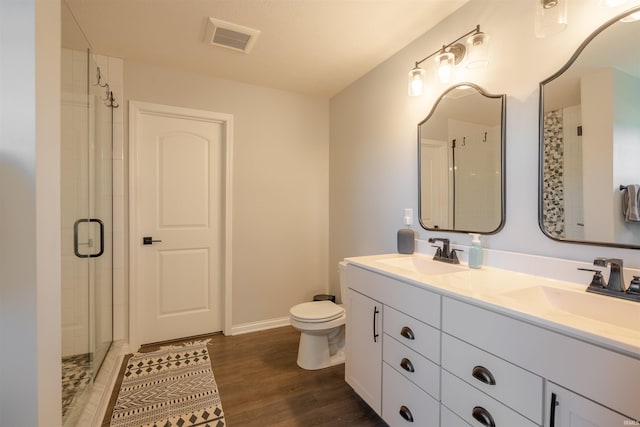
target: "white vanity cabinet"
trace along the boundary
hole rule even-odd
[[[349,344],[346,350],[345,375],[346,382],[358,393],[367,404],[379,414],[381,414],[382,364],[382,303],[349,288],[348,293],[346,333]]]
[[[404,425],[423,426],[438,426],[440,422],[439,398],[440,388],[440,296],[425,289],[370,271],[349,264],[347,268],[347,280],[349,301],[347,311],[347,342],[345,376],[347,382],[391,427]],[[374,343],[373,335],[379,335]]]
[[[634,421],[570,391],[551,382],[547,382],[546,397],[547,412],[549,415],[544,427],[600,427],[623,426],[640,425]]]
[[[354,389],[390,426],[493,427],[608,427],[640,424],[635,420],[640,420],[640,358],[636,355],[615,351],[599,341],[560,327],[553,323],[448,291],[383,274],[349,263],[347,274],[348,295],[346,380]]]
[[[533,421],[546,427],[590,427],[626,425],[639,425],[632,421],[640,418],[640,360],[515,318],[451,298],[443,297],[443,315],[442,324],[443,336],[448,335],[479,349],[522,370],[523,376],[529,374],[544,380],[544,390],[535,385],[537,380],[523,387],[512,387],[512,397],[496,397]],[[555,415],[551,410],[551,393],[555,393],[559,403],[561,394],[563,402],[555,406]],[[517,396],[526,390],[531,397]],[[442,362],[447,358],[445,349]],[[551,423],[554,414],[555,426]],[[627,415],[616,417],[616,413]],[[448,367],[448,359],[443,365]]]

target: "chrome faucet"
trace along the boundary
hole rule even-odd
[[[450,243],[449,239],[443,238],[429,238],[428,241],[430,243],[442,242],[442,247],[434,245],[437,249],[433,259],[434,260],[455,264],[459,264],[459,260],[457,254],[460,249],[450,249]]]
[[[599,258],[594,259],[593,264],[597,266],[604,267],[610,264],[610,274],[608,282],[605,288],[611,291],[626,292],[626,287],[623,276],[623,260],[615,258]]]

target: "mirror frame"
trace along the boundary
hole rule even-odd
[[[418,155],[417,159],[418,167],[418,220],[422,228],[428,231],[438,232],[473,233],[484,235],[490,235],[498,233],[504,227],[506,220],[506,94],[497,95],[489,93],[479,86],[473,83],[463,82],[450,87],[444,92],[440,96],[435,102],[431,110],[424,120],[418,123],[417,128]],[[423,224],[421,208],[422,188],[421,178],[422,174],[421,155],[421,126],[425,123],[432,117],[441,101],[451,92],[456,89],[465,86],[472,87],[480,94],[488,98],[500,99],[501,103],[500,114],[500,136],[501,140],[500,144],[501,156],[500,162],[501,180],[500,179],[501,187],[500,192],[501,202],[500,213],[501,217],[498,225],[494,230],[490,231],[461,230],[438,228],[429,228]]]
[[[555,237],[548,233],[544,226],[543,210],[544,206],[544,103],[544,85],[549,83],[564,74],[578,58],[583,51],[595,37],[614,24],[620,21],[620,19],[632,13],[640,12],[640,6],[636,6],[608,20],[589,35],[579,46],[564,66],[539,84],[539,154],[538,177],[538,224],[540,229],[545,236],[557,242],[610,247],[633,249],[640,249],[640,243],[636,245],[622,243],[608,242],[600,242],[584,240],[575,240]]]

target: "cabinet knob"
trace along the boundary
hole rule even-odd
[[[478,406],[473,408],[472,414],[473,418],[483,425],[489,427],[495,427],[496,425],[494,420],[489,412],[485,408]]]
[[[405,370],[412,373],[416,371],[415,370],[413,365],[411,361],[407,358],[403,358],[400,363],[400,366]]]
[[[411,411],[406,406],[402,405],[400,408],[399,413],[405,420],[409,422],[413,422],[414,420]]]
[[[480,365],[478,365],[473,368],[472,372],[472,376],[478,380],[488,385],[495,385],[496,383],[495,379],[492,373],[488,369]]]
[[[415,340],[415,336],[412,330],[408,326],[404,326],[401,330],[400,335],[410,340]]]

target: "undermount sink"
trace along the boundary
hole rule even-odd
[[[592,294],[583,290],[565,289],[546,286],[534,286],[526,288],[501,293],[501,297],[508,297],[510,305],[533,314],[568,314],[610,324],[616,327],[631,328],[637,328],[640,323],[640,303],[627,301],[611,297]]]
[[[467,270],[467,267],[457,264],[450,264],[438,261],[434,261],[431,257],[419,255],[414,255],[412,256],[402,256],[377,260],[376,262],[389,266],[411,271],[425,275],[438,275],[459,272]]]

